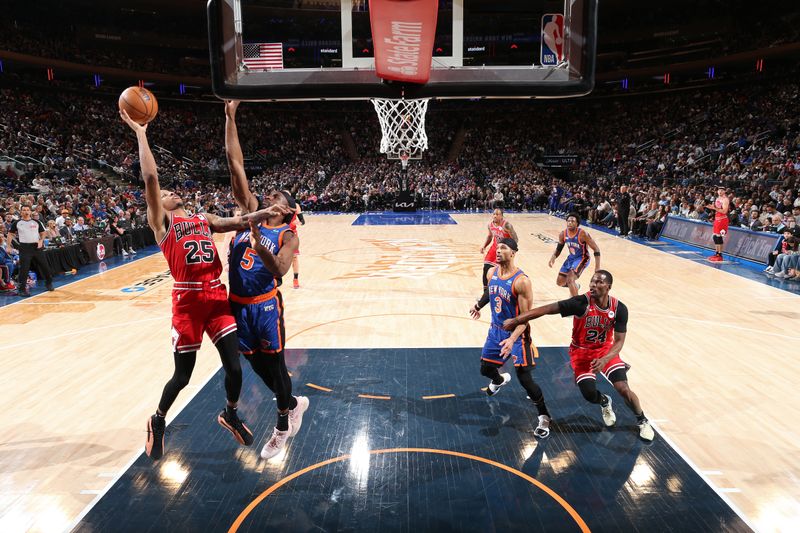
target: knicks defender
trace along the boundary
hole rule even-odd
[[[261,457],[267,459],[277,456],[284,448],[288,439],[299,432],[303,415],[309,404],[309,398],[292,396],[292,383],[285,363],[284,348],[285,337],[282,296],[278,288],[279,279],[287,273],[299,244],[296,234],[289,229],[289,224],[296,212],[296,204],[288,192],[272,191],[259,200],[249,189],[235,118],[239,102],[226,100],[225,107],[226,121],[225,144],[234,198],[243,213],[253,213],[263,203],[271,208],[280,207],[285,214],[276,214],[268,218],[266,225],[251,224],[249,230],[236,235],[230,249],[229,278],[231,285],[230,301],[239,328],[239,347],[255,371],[275,395],[278,412],[277,422],[272,435],[261,450]]]
[[[496,253],[497,243],[502,239],[507,238],[511,238],[518,242],[518,238],[515,230],[510,222],[504,219],[504,213],[502,209],[496,208],[493,212],[492,219],[488,225],[488,234],[484,243],[480,250],[483,255],[485,253],[484,259],[483,276],[482,280],[484,289],[487,287],[488,279],[487,275],[490,270],[497,266]]]
[[[713,225],[713,240],[715,248],[715,254],[708,258],[709,261],[718,262],[723,261],[722,252],[724,245],[724,240],[729,228],[729,217],[730,201],[726,193],[726,189],[720,186],[717,189],[718,196],[713,204],[705,207],[715,211],[715,215]]]
[[[628,310],[624,304],[608,294],[614,281],[612,275],[604,270],[597,270],[591,279],[589,293],[536,308],[506,320],[502,327],[508,331],[515,330],[530,321],[545,315],[560,314],[564,317],[573,316],[572,338],[569,350],[570,360],[576,383],[585,399],[591,403],[600,405],[604,425],[610,427],[616,424],[616,416],[612,407],[612,398],[598,391],[596,385],[596,373],[600,372],[613,386],[637,418],[640,439],[652,441],[655,433],[643,412],[638,396],[628,386],[627,375],[628,366],[620,357],[627,330]]]
[[[579,227],[581,219],[577,213],[571,213],[566,218],[567,226],[566,230],[560,232],[557,246],[549,261],[548,266],[552,267],[566,245],[570,253],[560,269],[556,282],[557,286],[568,287],[571,296],[577,296],[580,286],[576,281],[591,261],[586,247],[593,248],[595,259],[595,272],[600,268],[600,251],[598,246],[588,233]]]
[[[469,312],[474,319],[480,318],[480,309],[487,303],[491,304],[492,319],[485,344],[482,351],[480,373],[491,380],[487,388],[487,395],[492,396],[497,393],[500,388],[511,380],[510,373],[499,373],[509,356],[513,359],[518,380],[538,409],[538,424],[533,433],[538,437],[543,438],[549,435],[550,416],[541,389],[532,376],[535,349],[532,345],[529,326],[524,323],[510,333],[503,330],[503,321],[529,309],[532,301],[532,290],[530,281],[523,271],[514,265],[514,256],[518,249],[517,242],[509,237],[499,241],[497,248],[497,256],[498,266],[489,271],[488,286],[480,300]]]
[[[298,244],[298,248],[294,253],[292,262],[293,280],[293,289],[300,289],[299,280],[299,259],[300,251]],[[295,212],[289,225],[289,229],[297,236],[299,237],[297,229],[297,222],[299,221],[301,225],[305,225],[305,220],[299,203],[296,207]],[[289,191],[282,191],[282,192],[290,195]]]
[[[201,346],[203,333],[207,333],[219,352],[225,372],[226,407],[218,417],[218,422],[230,432],[239,443],[248,446],[253,443],[253,434],[238,416],[236,410],[242,383],[242,373],[237,350],[236,323],[229,306],[225,287],[220,280],[222,266],[211,232],[224,232],[248,227],[250,221],[259,222],[273,215],[280,215],[288,211],[278,208],[268,209],[243,217],[223,218],[210,214],[188,215],[184,208],[182,199],[173,192],[160,189],[155,161],[146,138],[146,127],[134,122],[123,109],[119,114],[137,135],[142,176],[144,180],[148,222],[167,261],[174,281],[173,294],[172,341],[175,367],[174,374],[165,386],[156,412],[148,419],[147,428],[146,454],[154,460],[160,459],[164,450],[165,416],[179,393],[188,383],[195,365],[197,352]]]

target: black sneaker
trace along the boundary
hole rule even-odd
[[[152,459],[157,460],[161,458],[164,450],[165,418],[154,414],[148,419],[147,426],[147,438],[145,450],[147,455]]]
[[[224,409],[218,416],[217,420],[220,425],[232,433],[237,442],[245,446],[250,446],[254,440],[253,434],[245,424],[238,416],[235,411],[229,413],[227,409]]]
[[[30,291],[27,287],[23,287],[25,288],[18,289],[17,294],[18,296],[23,297],[30,297],[31,295]]]
[[[47,291],[54,291],[54,288],[52,282],[48,283],[47,282],[46,287]]]

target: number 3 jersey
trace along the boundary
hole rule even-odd
[[[159,244],[166,259],[172,276],[176,283],[176,288],[184,284],[195,284],[200,285],[204,282],[218,279],[222,271],[222,266],[207,219],[201,213],[188,217],[181,217],[170,213],[169,224],[166,234]]]

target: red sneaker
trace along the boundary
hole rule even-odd
[[[294,289],[298,289],[300,288],[299,281],[298,279],[293,279],[293,287]]]
[[[715,262],[722,262],[723,260],[722,256],[717,255],[713,255],[708,258],[708,261]]]

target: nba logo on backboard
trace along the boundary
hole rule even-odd
[[[541,54],[540,61],[543,66],[556,66],[564,60],[564,16],[561,14],[546,14],[542,16]]]

